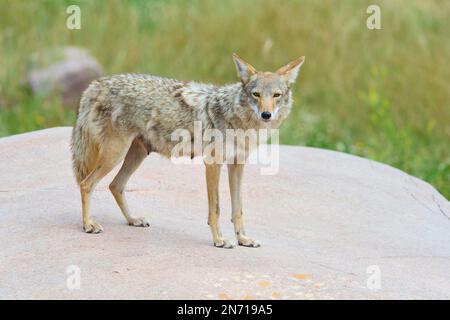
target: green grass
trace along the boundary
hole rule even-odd
[[[166,1],[102,1],[20,1],[0,0],[0,136],[58,125],[73,125],[76,113],[60,106],[54,98],[33,98],[23,85],[30,53],[57,46],[76,45],[88,48],[102,63],[106,73],[135,72],[149,73],[189,80],[224,83],[236,80],[230,54],[235,51],[259,68],[272,70],[300,55],[307,57],[295,90],[296,105],[291,116],[281,131],[281,143],[305,145],[344,151],[387,163],[430,182],[445,196],[450,197],[450,68],[448,64],[450,57],[450,1],[375,1],[381,6],[382,30],[367,30],[366,25],[366,7],[374,1],[261,0],[201,1],[170,0]],[[65,7],[70,4],[80,4],[82,12],[82,29],[73,31],[65,29]]]

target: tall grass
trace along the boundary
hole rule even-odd
[[[23,77],[27,70],[30,53],[57,46],[76,45],[87,47],[101,62],[107,73],[132,72],[150,73],[183,79],[222,83],[236,81],[230,54],[235,51],[259,68],[272,70],[300,55],[306,55],[306,61],[295,89],[296,104],[291,117],[281,130],[281,142],[334,149],[375,159],[395,166],[432,183],[446,196],[450,198],[450,92],[449,88],[450,70],[448,63],[450,59],[450,1],[395,0],[376,2],[381,6],[382,30],[367,30],[366,25],[366,7],[374,1],[261,0],[193,1],[174,0],[160,1],[115,0],[109,1],[20,1],[0,0],[0,136],[62,124],[73,125],[75,115],[52,98],[33,98],[23,86]],[[82,11],[82,30],[65,29],[66,7],[70,4],[79,4]]]

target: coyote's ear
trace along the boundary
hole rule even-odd
[[[232,55],[234,63],[236,67],[238,76],[243,83],[243,84],[247,84],[250,79],[252,75],[256,74],[256,69],[251,65],[240,58],[240,57],[233,53],[233,55]]]
[[[287,82],[289,86],[295,82],[299,72],[300,67],[301,67],[305,60],[305,59],[304,55],[295,60],[280,68],[276,71],[277,74],[283,77]]]

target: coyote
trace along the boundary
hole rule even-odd
[[[170,158],[175,142],[171,140],[171,135],[176,129],[183,128],[192,132],[195,121],[200,121],[203,128],[212,128],[224,131],[228,129],[276,129],[288,115],[292,106],[291,86],[295,81],[305,57],[301,57],[273,72],[261,72],[233,53],[233,59],[240,82],[221,86],[182,81],[149,75],[129,74],[114,75],[93,81],[83,94],[81,99],[77,121],[72,134],[71,147],[74,173],[80,188],[82,207],[83,230],[87,233],[98,233],[103,231],[102,226],[89,218],[91,194],[96,184],[120,162],[124,160],[120,170],[113,180],[109,187],[128,224],[132,226],[149,227],[149,222],[144,218],[134,217],[130,212],[124,194],[125,186],[128,180],[148,154],[155,152]],[[232,220],[239,245],[250,247],[260,247],[259,242],[248,237],[244,230],[242,207],[242,180],[244,164],[227,162],[232,206]],[[224,248],[233,248],[233,244],[222,236],[219,226],[219,210],[218,187],[221,168],[221,163],[205,164],[209,210],[208,221],[211,230],[214,246]]]

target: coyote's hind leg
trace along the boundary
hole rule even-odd
[[[82,208],[83,228],[86,233],[99,233],[103,231],[103,229],[101,225],[90,219],[90,206],[91,194],[98,182],[112,170],[123,158],[125,153],[131,142],[131,140],[114,138],[111,138],[107,141],[103,142],[97,162],[90,173],[80,184],[80,189],[82,201]]]
[[[109,173],[115,166],[118,162],[120,160],[114,157],[101,156],[95,168],[80,184],[80,189],[82,201],[82,208],[83,228],[86,233],[99,233],[103,231],[103,227],[99,224],[92,220],[91,221],[89,216],[90,208],[90,201],[92,192],[99,180]]]
[[[130,177],[136,170],[150,151],[146,149],[142,141],[136,138],[132,143],[130,148],[127,153],[123,164],[120,170],[112,182],[109,187],[121,211],[129,225],[135,226],[148,227],[150,223],[144,218],[137,218],[132,216],[128,207],[127,202],[124,196],[125,186]]]

